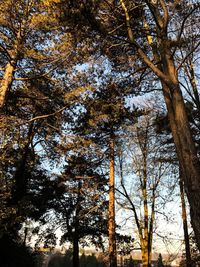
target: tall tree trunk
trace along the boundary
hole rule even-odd
[[[143,267],[150,267],[151,265],[150,254],[151,248],[150,237],[149,228],[151,220],[149,220],[149,215],[148,198],[147,183],[148,177],[147,170],[148,166],[147,166],[148,140],[148,126],[147,126],[142,136],[138,130],[137,132],[137,136],[142,154],[142,164],[143,172],[141,181],[141,185],[143,202],[143,210],[144,214],[143,225],[143,231],[141,243],[142,257],[142,263]]]
[[[190,206],[191,223],[194,230],[198,248],[200,249],[200,164],[195,146],[195,143],[192,137],[191,130],[188,119],[185,105],[178,79],[178,71],[174,62],[174,49],[171,48],[172,42],[168,35],[169,15],[168,5],[166,1],[160,1],[160,6],[152,1],[146,1],[148,9],[152,15],[152,20],[154,20],[157,33],[154,43],[150,44],[153,55],[155,50],[158,57],[158,64],[155,64],[135,39],[130,20],[129,12],[124,0],[119,0],[124,11],[129,41],[137,50],[138,54],[141,59],[154,73],[160,80],[162,84],[164,97],[168,112],[168,116],[174,141],[176,147],[179,163],[182,169],[183,173],[185,190],[187,195]],[[147,37],[150,35],[147,32]]]
[[[143,165],[144,171],[144,176],[142,194],[143,192],[143,200],[144,218],[144,236],[142,249],[143,251],[142,263],[143,267],[147,267],[151,266],[150,260],[149,257],[149,215],[147,197],[147,168],[146,163],[147,165],[146,158],[146,151],[143,151],[144,155],[145,153],[144,160],[144,167]],[[146,146],[144,149],[146,150]]]
[[[179,183],[180,187],[180,195],[181,199],[182,215],[183,224],[184,236],[185,245],[186,261],[186,265],[187,267],[191,267],[194,266],[191,259],[190,246],[188,230],[187,217],[186,207],[185,202],[184,189],[182,177],[181,173],[181,169],[180,172],[180,179]]]
[[[14,72],[15,66],[15,64],[10,64],[12,63],[8,62],[5,68],[5,72],[3,78],[1,82],[0,89],[0,109],[2,109],[6,101],[6,96],[11,86],[13,79]]]
[[[23,32],[22,29],[26,21],[23,20],[23,21],[19,30],[16,34],[16,39],[14,42],[14,44],[12,50],[8,52],[8,55],[11,57],[6,65],[4,75],[0,85],[0,110],[2,109],[6,101],[7,94],[12,84],[14,78],[14,74],[21,51],[20,51],[22,43],[23,36]]]
[[[184,181],[185,190],[187,195],[190,206],[191,223],[194,230],[198,248],[200,249],[200,164],[195,145],[192,135],[190,126],[183,97],[178,79],[177,70],[174,62],[173,55],[170,48],[166,41],[167,37],[165,32],[161,39],[160,51],[160,58],[159,71],[158,71],[154,65],[149,66],[157,75],[160,79],[162,86],[163,93],[168,113],[168,117],[172,133],[173,139],[175,144],[180,167],[181,168]],[[158,72],[161,70],[162,75]]]
[[[152,256],[152,247],[153,233],[154,227],[155,211],[155,199],[156,201],[155,192],[156,188],[153,188],[152,197],[151,214],[151,216],[149,224],[148,242],[148,257],[149,263],[148,261],[149,266],[151,266]]]
[[[142,248],[142,252],[141,250],[142,256],[142,267],[148,267],[148,252],[147,248],[143,247]]]
[[[32,139],[34,135],[33,127],[33,123],[30,124],[26,140],[24,146],[23,150],[21,152],[21,158],[19,161],[18,165],[16,166],[16,170],[14,176],[14,182],[12,190],[11,198],[11,202],[12,204],[16,204],[25,197],[26,193],[27,193],[28,177],[26,173],[27,163],[28,157],[30,153],[29,147],[32,141]]]
[[[110,152],[109,150],[110,156],[110,164],[109,183],[109,214],[108,223],[109,241],[109,266],[112,267],[117,267],[117,262],[116,247],[115,228],[115,184],[114,165],[114,139],[111,138],[110,145],[109,146]]]
[[[179,87],[178,83],[172,85],[170,89],[166,84],[163,87],[164,95],[168,111],[168,115],[173,137],[176,148],[177,153],[180,166],[182,169],[185,189],[188,199],[190,206],[191,223],[194,230],[195,235],[197,242],[198,247],[200,250],[200,165],[195,146],[192,136],[187,116],[184,102],[181,91]]]
[[[162,43],[160,52],[161,56],[162,67],[162,71],[166,79],[161,79],[163,90],[164,97],[168,112],[169,123],[170,123],[172,134],[176,148],[178,158],[184,181],[185,190],[187,195],[190,206],[191,223],[194,230],[195,235],[197,242],[198,247],[200,250],[200,164],[195,145],[192,135],[187,114],[185,105],[180,86],[178,78],[177,70],[174,61],[173,55],[170,48],[165,41],[167,36],[166,37],[166,32],[162,39]]]
[[[76,207],[75,223],[74,227],[73,242],[73,267],[79,267],[79,226],[79,215],[81,207],[80,204],[81,186],[81,182],[79,179],[78,184],[78,191]]]
[[[79,267],[79,239],[77,234],[75,233],[74,232],[73,241],[73,267]]]

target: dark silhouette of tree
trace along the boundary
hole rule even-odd
[[[160,253],[158,257],[157,264],[158,267],[164,267],[164,266],[161,253]]]

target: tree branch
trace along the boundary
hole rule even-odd
[[[180,31],[177,38],[177,42],[179,42],[181,38],[184,28],[186,21],[192,14],[196,9],[200,7],[200,4],[196,5],[198,6],[194,5],[196,6],[187,14],[187,17],[186,15],[182,22],[181,26]],[[173,52],[173,56],[175,52],[177,47],[176,47]]]
[[[25,122],[26,123],[24,124],[29,123],[33,121],[47,118],[55,115],[59,113],[60,113],[68,107],[66,106],[64,106],[64,107],[52,113],[43,115],[37,116]]]
[[[177,68],[177,71],[180,69],[187,59],[200,45],[200,41],[195,45],[197,46],[194,46],[192,50],[188,53],[182,61]]]
[[[130,19],[128,11],[123,0],[120,0],[120,2],[125,13],[127,29],[128,29],[128,37],[131,44],[135,46],[140,57],[153,72],[163,81],[167,84],[169,83],[168,77],[157,67],[154,64],[150,59],[145,53],[141,47],[135,40],[133,32],[131,28],[130,21]]]

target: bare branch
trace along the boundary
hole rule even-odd
[[[65,106],[60,109],[52,113],[43,115],[37,116],[29,120],[22,124],[24,124],[29,123],[33,121],[43,119],[54,116],[55,115],[59,113],[60,113],[68,107],[66,106]]]
[[[195,45],[197,46],[194,46],[192,50],[188,53],[182,61],[177,68],[177,72],[179,70],[188,58],[200,45],[200,41]]]
[[[194,11],[200,7],[200,4],[196,5],[198,6],[195,5],[193,9],[187,14],[187,17],[186,15],[182,22],[179,34],[177,38],[178,43],[179,42],[181,38],[184,28],[185,24],[187,20],[192,14]],[[175,52],[177,47],[176,47],[173,52],[173,56]]]

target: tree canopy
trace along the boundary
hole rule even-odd
[[[34,266],[35,258],[33,240],[29,242],[29,236],[37,237],[36,246],[54,247],[59,244],[72,244],[72,255],[71,262],[74,267],[106,264],[112,267],[116,267],[120,244],[128,242],[139,244],[142,255],[142,263],[144,267],[151,266],[152,255],[157,236],[161,237],[157,230],[161,221],[165,218],[169,223],[170,211],[160,211],[180,195],[181,207],[188,210],[196,244],[195,253],[200,249],[200,193],[199,118],[200,111],[199,84],[199,1],[138,0],[134,1],[128,0],[70,0],[5,0],[0,2],[0,248],[4,255],[5,250],[12,251],[13,261],[5,254],[1,260],[3,267]],[[104,263],[99,263],[95,256],[87,257],[87,263],[84,255],[79,257],[80,247],[92,246],[107,251]],[[186,254],[194,249],[189,247],[191,241],[186,242]],[[67,256],[58,256],[61,266]],[[120,222],[118,215],[122,211],[124,224]],[[184,233],[187,233],[187,216],[184,222]],[[34,227],[29,229],[26,221],[32,221]],[[53,258],[49,266],[56,266],[57,262]],[[129,223],[133,229],[124,234]],[[163,265],[160,253],[158,264]],[[179,194],[179,182],[182,188]],[[57,238],[57,229],[61,231]],[[129,246],[125,253],[130,253]],[[187,198],[185,203],[184,191]]]

